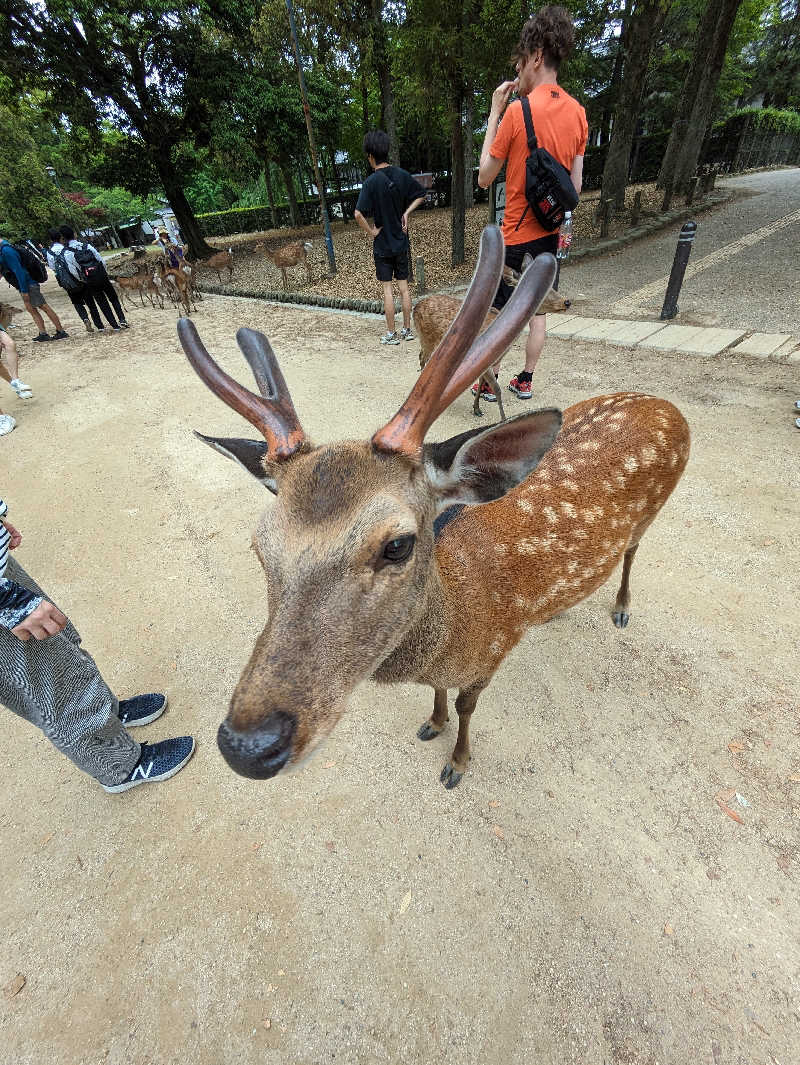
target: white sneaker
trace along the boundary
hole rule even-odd
[[[17,378],[10,381],[10,385],[20,399],[27,400],[33,398],[33,391],[26,385]]]
[[[411,328],[407,327],[403,327],[400,331],[399,335],[402,340],[407,341],[415,340],[415,336]]]
[[[16,427],[16,421],[10,415],[0,414],[0,436],[5,435],[13,431]]]
[[[400,340],[395,332],[388,332],[381,337],[380,343],[384,345],[400,345]]]

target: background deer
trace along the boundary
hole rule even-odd
[[[461,305],[461,301],[455,297],[442,294],[434,294],[419,301],[414,307],[413,317],[420,343],[419,362],[422,370],[454,319]],[[555,313],[564,311],[571,305],[570,301],[551,288],[539,307],[539,313]],[[501,422],[505,420],[505,416],[501,391],[491,367],[485,371],[480,380],[485,382],[493,392],[498,403]],[[503,274],[509,284],[516,285],[521,275],[504,266]],[[487,328],[500,312],[491,307],[481,329]],[[479,388],[473,403],[473,414],[478,417],[482,416]],[[529,264],[523,263],[523,270]]]
[[[304,434],[274,354],[263,334],[242,328],[236,336],[262,394],[258,397],[225,373],[205,350],[191,321],[179,321],[179,336],[191,364],[214,393],[258,428],[263,440],[200,438],[243,466],[278,498],[258,523],[253,543],[269,582],[269,617],[233,694],[229,712],[218,733],[219,748],[235,772],[264,779],[302,761],[323,742],[343,714],[353,687],[370,677],[381,683],[416,682],[434,688],[433,714],[417,733],[424,741],[439,735],[448,720],[447,689],[457,688],[458,738],[440,778],[448,789],[459,782],[470,758],[469,721],[481,692],[529,626],[547,621],[599,588],[623,559],[622,579],[612,617],[618,627],[629,623],[629,570],[640,540],[676,485],[689,455],[689,428],[676,408],[664,400],[628,392],[583,401],[565,411],[539,410],[432,445],[423,441],[434,420],[504,351],[541,302],[554,279],[555,259],[538,256],[495,321],[478,337],[496,288],[503,260],[503,237],[494,226],[485,229],[474,278],[461,309],[395,416],[369,440],[314,446]]]
[[[22,313],[22,308],[18,306],[0,302],[0,325],[7,329],[11,325],[13,317],[17,314]]]
[[[208,259],[198,261],[197,265],[215,270],[221,284],[221,271],[226,268],[229,270],[229,282],[233,273],[233,249],[230,248],[225,251],[221,251],[211,255]]]
[[[172,299],[174,295],[174,304],[181,304],[187,317],[190,316],[190,305],[196,311],[189,277],[183,268],[172,268],[167,266],[166,261],[162,260],[159,267],[158,276],[162,286]]]
[[[152,278],[146,263],[136,263],[135,274],[128,276],[121,275],[111,277],[112,283],[116,286],[121,304],[127,296],[129,304],[135,306],[132,293],[139,292],[141,305],[144,308],[144,297],[145,293],[154,307],[152,292]]]
[[[273,264],[281,270],[284,290],[288,290],[288,282],[287,269],[300,263],[304,263],[306,268],[308,283],[312,282],[311,266],[308,260],[308,255],[313,249],[313,243],[301,240],[284,245],[273,252],[265,248],[265,255]]]

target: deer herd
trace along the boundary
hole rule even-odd
[[[689,457],[689,427],[669,401],[631,391],[585,399],[562,411],[552,408],[531,411],[433,443],[426,439],[434,421],[502,355],[551,292],[557,266],[552,255],[541,255],[522,273],[506,306],[497,315],[489,312],[504,263],[501,231],[492,225],[484,231],[474,278],[462,304],[431,297],[416,308],[424,363],[417,381],[395,414],[368,439],[314,445],[304,432],[276,357],[263,333],[241,328],[236,339],[254,374],[258,395],[227,374],[208,352],[188,316],[178,322],[179,338],[189,362],[210,390],[257,429],[259,439],[197,436],[243,468],[276,497],[257,524],[252,542],[269,584],[268,613],[218,732],[218,745],[229,766],[246,777],[264,780],[303,762],[323,744],[345,712],[352,690],[369,678],[381,684],[412,682],[433,688],[433,711],[416,733],[420,740],[435,740],[448,726],[448,689],[456,689],[457,738],[439,778],[447,789],[459,784],[470,759],[469,724],[478,700],[504,659],[531,627],[546,622],[598,589],[622,562],[621,579],[611,617],[618,628],[629,624],[631,566],[642,537],[675,488]]]

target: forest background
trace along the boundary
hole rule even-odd
[[[212,252],[204,234],[212,231],[198,214],[263,206],[269,218],[299,224],[304,201],[317,195],[284,0],[4,0],[0,21],[0,230],[5,236],[37,235],[66,214],[80,225],[118,225],[168,202],[195,257]],[[446,182],[452,213],[452,263],[464,259],[464,213],[475,195],[474,174],[493,88],[514,72],[509,58],[530,9],[518,0],[296,0],[294,11],[323,179],[328,195],[346,217],[352,209],[354,190],[369,170],[360,147],[366,130],[380,126],[390,135],[391,161]],[[800,0],[624,0],[618,4],[577,0],[566,4],[576,23],[576,47],[558,79],[586,108],[590,129],[590,160],[606,197],[622,204],[635,148],[646,136],[658,152],[658,184],[677,193],[685,189],[715,128],[745,106],[761,125],[800,135]]]

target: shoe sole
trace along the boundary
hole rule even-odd
[[[516,395],[523,400],[532,398],[532,392],[522,392],[513,386],[509,385],[508,390]]]
[[[396,346],[400,344],[400,340],[396,340],[388,341],[381,340],[381,344],[384,346]]]
[[[120,718],[121,723],[127,728],[134,727],[138,727],[149,724],[157,719],[163,714],[167,707],[168,703],[168,698],[165,693],[163,704],[160,709],[154,712],[149,716],[145,718],[141,718],[134,721],[125,722]]]
[[[170,778],[178,773],[188,762],[194,754],[196,746],[194,739],[192,741],[192,748],[182,761],[170,770],[157,776],[146,778],[141,777],[134,781],[128,781],[115,786],[100,785],[106,792],[114,794],[124,792],[142,784],[148,783],[159,782]]]

